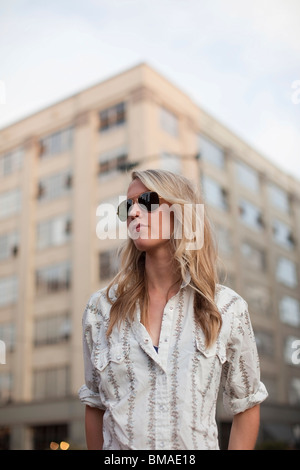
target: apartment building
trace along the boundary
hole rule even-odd
[[[177,87],[146,64],[142,63],[0,130],[0,337],[2,349],[0,368],[0,448],[28,449],[63,448],[84,448],[84,408],[78,400],[77,391],[84,381],[81,338],[81,320],[83,311],[91,293],[108,284],[118,267],[116,250],[120,243],[118,238],[99,239],[95,230],[98,222],[97,209],[100,204],[110,203],[117,207],[120,195],[126,194],[131,168],[164,168],[186,175],[201,186],[208,211],[217,237],[221,259],[219,267],[221,282],[238,291],[248,302],[261,362],[262,378],[269,391],[269,397],[261,408],[261,428],[260,441],[284,441],[289,445],[296,445],[300,431],[300,354],[296,351],[300,336],[300,182],[283,172],[205,111]],[[221,441],[225,443],[230,425],[230,417],[226,416],[220,403],[218,411]],[[116,229],[120,228],[116,217]]]

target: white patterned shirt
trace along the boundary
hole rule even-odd
[[[134,323],[124,322],[120,329],[115,327],[111,335],[106,337],[111,305],[106,298],[105,288],[98,291],[91,296],[84,312],[83,321],[83,339],[85,374],[85,383],[79,391],[80,400],[87,405],[105,410],[103,421],[103,450],[129,449],[172,450],[219,449],[215,414],[220,381],[223,386],[223,401],[225,409],[235,415],[262,402],[268,394],[260,379],[260,369],[255,340],[245,300],[230,288],[220,285],[216,288],[215,302],[222,316],[223,324],[216,343],[210,349],[205,349],[205,338],[202,330],[195,322],[193,311],[194,290],[184,281],[178,292],[166,303],[163,314],[158,352],[154,349],[150,335],[140,320],[140,313],[137,309]]]

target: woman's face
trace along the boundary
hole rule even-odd
[[[141,194],[149,190],[139,179],[135,179],[129,186],[126,197],[134,199],[134,204],[130,209],[127,221],[128,231],[130,236],[133,240],[137,249],[141,251],[148,251],[151,249],[159,247],[169,242],[170,236],[173,232],[174,225],[173,220],[173,214],[169,209],[170,204],[169,204],[161,198],[159,208],[152,212],[148,212],[139,206],[136,198]]]

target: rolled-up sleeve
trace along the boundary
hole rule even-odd
[[[256,344],[248,310],[248,305],[242,298],[235,306],[235,313],[232,325],[232,329],[231,338],[227,350],[227,361],[223,367],[222,383],[223,385],[223,402],[225,410],[231,414],[235,414],[243,412],[262,402],[267,398],[268,394],[264,385],[260,380],[260,367]]]
[[[79,389],[78,393],[80,401],[84,404],[101,409],[105,409],[105,408],[100,398],[99,391],[99,375],[94,367],[91,359],[93,343],[92,334],[92,325],[89,319],[91,313],[90,309],[91,305],[91,299],[85,309],[83,316],[82,324],[83,336],[83,354],[84,362],[85,384]]]

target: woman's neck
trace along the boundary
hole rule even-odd
[[[147,278],[148,289],[159,292],[166,292],[173,285],[180,281],[181,279],[180,271],[177,263],[175,261],[168,248],[161,247],[157,249],[150,252],[146,252],[145,265],[145,270]]]

